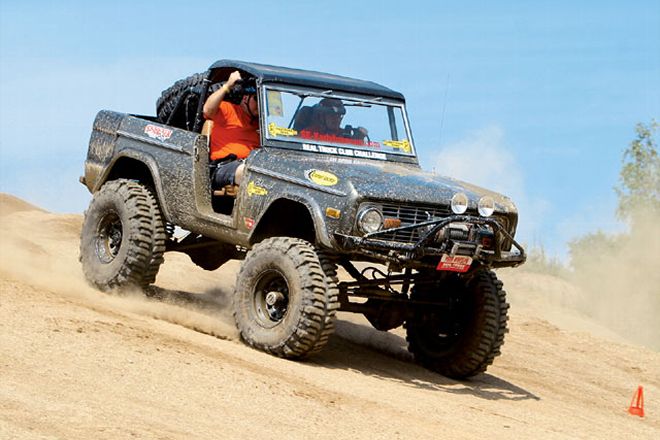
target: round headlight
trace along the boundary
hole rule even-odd
[[[478,211],[480,215],[484,217],[488,217],[492,215],[495,210],[495,203],[491,196],[484,196],[479,200],[478,205]]]
[[[468,197],[463,193],[456,193],[451,200],[451,207],[452,211],[456,214],[461,214],[465,213],[468,207]]]
[[[371,233],[379,231],[382,227],[383,223],[383,217],[379,210],[373,207],[371,208],[367,208],[363,210],[359,213],[357,222],[360,229],[365,233]]]

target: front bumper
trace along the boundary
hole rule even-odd
[[[362,237],[335,233],[335,238],[344,251],[351,253],[361,253],[380,260],[401,264],[420,262],[427,257],[439,256],[446,254],[453,256],[458,255],[468,256],[490,267],[515,267],[525,262],[526,256],[524,250],[502,226],[496,219],[464,215],[453,215],[445,218],[380,231],[360,236]],[[465,224],[474,226],[485,225],[492,227],[494,244],[487,247],[473,239],[464,239],[448,238],[438,239],[438,232],[452,224]],[[405,243],[383,239],[383,235],[399,231],[406,231],[418,228],[420,238],[415,242]],[[518,252],[502,250],[506,247],[515,248]]]

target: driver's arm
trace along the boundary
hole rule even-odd
[[[221,102],[237,81],[242,79],[239,71],[232,72],[227,81],[221,88],[217,90],[208,97],[204,105],[203,110],[204,117],[207,119],[212,119],[217,114]]]

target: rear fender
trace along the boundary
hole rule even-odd
[[[114,157],[109,165],[99,177],[91,190],[93,194],[100,189],[102,185],[111,180],[115,180],[121,178],[136,180],[154,189],[162,212],[166,219],[169,221],[171,217],[166,204],[160,176],[155,160],[152,156],[136,150],[124,150]]]

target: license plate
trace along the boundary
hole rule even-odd
[[[445,254],[443,254],[435,270],[444,271],[451,271],[458,272],[462,273],[468,271],[472,263],[472,258],[465,256],[452,256]]]

